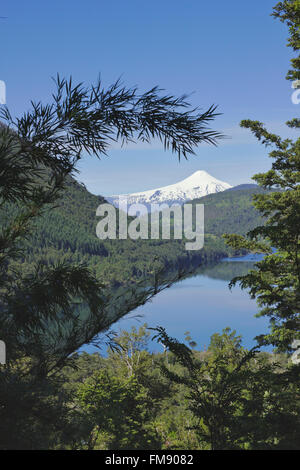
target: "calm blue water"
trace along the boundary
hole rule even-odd
[[[202,349],[209,344],[211,335],[216,332],[221,333],[223,328],[229,327],[236,330],[243,339],[243,345],[248,348],[255,345],[253,338],[257,335],[266,332],[268,323],[267,319],[254,317],[258,310],[256,302],[249,297],[247,291],[243,291],[237,286],[230,291],[227,284],[234,276],[246,274],[248,270],[254,267],[253,261],[261,259],[261,256],[255,257],[249,255],[242,258],[226,259],[214,266],[207,266],[194,276],[183,280],[177,283],[170,288],[160,293],[150,302],[138,308],[125,318],[113,325],[113,330],[118,332],[123,329],[128,330],[133,326],[138,327],[146,322],[150,327],[163,326],[170,335],[180,340],[184,340],[184,332],[190,331],[193,340],[197,342],[197,348]],[[149,348],[154,351],[161,351],[161,346],[152,341]],[[90,347],[86,346],[85,350],[91,352]]]

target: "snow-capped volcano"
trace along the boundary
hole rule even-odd
[[[210,175],[205,171],[199,170],[192,174],[192,175],[177,183],[159,188],[135,193],[119,195],[113,195],[109,197],[106,197],[106,200],[115,206],[119,208],[119,202],[126,200],[128,205],[135,204],[144,204],[148,209],[151,208],[151,204],[160,204],[164,203],[171,205],[176,203],[182,204],[186,202],[209,194],[223,191],[232,187],[232,186],[225,182],[219,180]]]

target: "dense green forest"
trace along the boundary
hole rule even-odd
[[[24,399],[34,412],[31,422],[25,421],[22,428],[18,429],[18,439],[14,446],[44,448],[50,445],[54,449],[142,450],[152,449],[183,450],[232,449],[296,449],[299,442],[297,386],[293,380],[287,355],[263,353],[251,354],[242,347],[241,338],[229,329],[213,335],[207,350],[199,351],[189,332],[186,332],[186,345],[193,348],[191,352],[194,371],[181,361],[179,356],[161,345],[161,352],[155,353],[149,351],[154,332],[143,326],[122,332],[114,339],[120,347],[108,350],[108,355],[82,353],[72,355],[56,377],[52,377],[51,388],[47,383],[40,385],[40,402],[33,403],[29,391],[23,389]],[[11,416],[4,415],[0,424],[0,434],[10,420]],[[2,447],[9,446],[10,436],[2,437]],[[11,389],[12,400],[19,391]],[[14,413],[20,412],[18,404]]]
[[[217,236],[232,232],[243,235],[264,221],[262,217],[253,205],[253,195],[266,193],[262,188],[253,186],[252,188],[242,189],[243,185],[238,186],[238,187],[218,193],[209,195],[193,201],[193,204],[202,203],[205,208],[205,232]]]
[[[193,251],[187,251],[183,240],[109,240],[99,240],[96,235],[96,226],[99,219],[95,216],[98,205],[105,202],[104,198],[89,193],[85,187],[70,177],[63,194],[53,208],[49,208],[42,216],[35,220],[34,229],[23,245],[24,251],[22,261],[22,270],[29,272],[37,261],[50,264],[62,259],[70,262],[84,262],[93,270],[96,276],[104,282],[118,285],[143,278],[163,269],[170,270],[180,267],[188,267],[201,265],[237,253],[226,246],[221,236],[226,231],[245,234],[259,223],[261,218],[251,203],[253,194],[263,192],[259,187],[244,189],[213,194],[191,202],[205,205],[205,241],[203,250]],[[0,210],[2,227],[23,208],[11,203],[6,203]]]
[[[50,104],[34,103],[29,111],[14,120],[6,107],[0,110],[0,117],[6,123],[0,126],[0,200],[1,206],[0,255],[0,449],[152,450],[297,450],[300,444],[299,355],[300,333],[299,311],[300,299],[300,139],[287,139],[269,132],[261,121],[243,120],[241,126],[250,130],[262,144],[271,147],[272,168],[253,177],[260,187],[239,187],[193,201],[205,205],[205,245],[198,253],[185,250],[185,240],[99,240],[96,236],[96,209],[105,198],[92,195],[73,177],[82,154],[103,155],[118,140],[123,143],[159,141],[179,158],[191,155],[200,143],[216,144],[223,136],[208,125],[216,116],[214,104],[201,113],[182,97],[166,95],[157,86],[142,94],[137,88],[127,88],[118,81],[104,89],[100,80],[88,87],[57,76],[55,80],[56,89]],[[226,262],[211,264],[208,275],[230,281],[230,288],[237,283],[257,301],[258,315],[269,319],[269,331],[256,336],[256,345],[248,351],[243,346],[241,337],[229,327],[211,336],[209,346],[200,351],[193,338],[194,332],[186,331],[184,344],[171,337],[163,327],[149,328],[145,325],[116,335],[111,329],[114,323],[184,277],[200,272],[208,262],[243,252],[261,253],[261,258],[253,268],[245,263],[243,272],[230,280]],[[300,0],[285,0],[274,7],[273,16],[288,24],[289,34],[288,44],[295,51],[300,51]],[[300,88],[300,56],[292,59],[287,79],[297,81],[296,87]],[[86,344],[108,346],[106,354],[77,352]],[[300,129],[300,118],[286,122],[289,128]],[[155,341],[161,352],[151,353],[150,340]]]

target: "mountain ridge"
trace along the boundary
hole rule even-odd
[[[205,242],[203,250],[192,252],[186,251],[183,240],[130,240],[109,239],[101,240],[96,236],[96,227],[99,219],[96,215],[97,206],[106,202],[106,197],[97,196],[89,192],[81,183],[70,177],[67,182],[66,187],[54,208],[50,208],[35,220],[34,229],[23,243],[24,247],[24,256],[15,262],[22,265],[23,273],[31,274],[36,262],[50,264],[64,261],[68,263],[85,263],[104,284],[120,285],[135,282],[142,277],[152,276],[153,272],[163,269],[175,269],[179,267],[216,261],[223,257],[235,254],[234,250],[226,246],[221,236],[224,232],[244,234],[262,222],[252,203],[253,194],[263,192],[260,187],[233,191],[224,191],[203,197],[190,202],[205,204]],[[8,223],[16,217],[20,208],[12,203],[8,203],[0,209],[0,228],[4,230]]]
[[[107,196],[106,200],[117,207],[122,207],[123,210],[126,210],[124,203],[130,204],[142,204],[146,206],[148,210],[151,209],[151,205],[164,203],[170,205],[175,204],[183,204],[188,201],[202,197],[211,194],[224,191],[233,187],[229,184],[217,179],[203,170],[198,170],[188,177],[174,184],[139,192],[117,195]]]

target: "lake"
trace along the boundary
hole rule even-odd
[[[146,322],[151,327],[161,326],[165,328],[168,334],[180,340],[184,340],[184,333],[189,330],[193,339],[197,344],[197,349],[203,349],[209,344],[211,335],[217,332],[221,333],[223,328],[230,327],[243,337],[243,345],[248,348],[252,347],[256,343],[253,339],[256,335],[267,332],[268,322],[267,318],[257,318],[253,315],[257,314],[258,308],[255,300],[251,299],[247,291],[243,291],[237,286],[230,291],[227,284],[234,276],[246,274],[248,270],[254,268],[254,262],[260,260],[261,256],[248,255],[241,258],[227,258],[213,265],[208,265],[197,270],[194,275],[176,283],[171,287],[158,294],[153,300],[131,312],[127,317],[114,324],[112,328],[116,333],[124,329],[128,330],[133,326],[138,327]],[[161,351],[162,347],[155,342],[150,342],[151,351]],[[95,349],[87,346],[82,349],[90,352]]]

